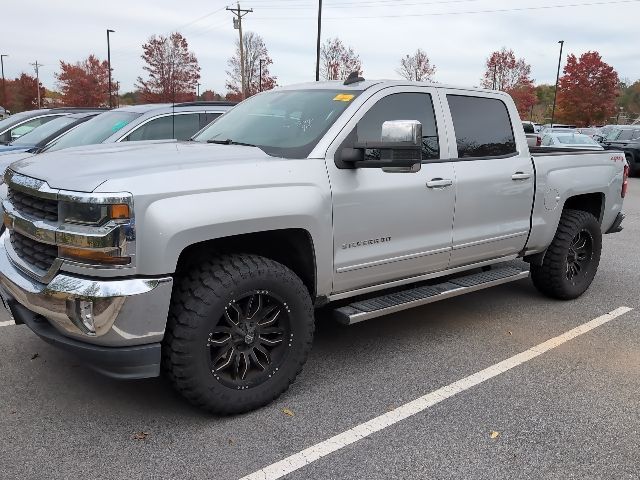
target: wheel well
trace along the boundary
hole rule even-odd
[[[278,262],[286,266],[299,276],[311,294],[312,298],[315,298],[316,288],[316,270],[314,249],[311,235],[304,229],[283,229],[279,230],[250,233],[215,239],[197,243],[187,247],[181,252],[175,273],[178,275],[188,269],[193,263],[216,254],[233,253],[243,253],[260,255]]]
[[[600,223],[602,220],[602,216],[604,204],[604,194],[600,193],[591,193],[589,194],[583,194],[568,198],[564,205],[564,209],[572,209],[591,213]]]

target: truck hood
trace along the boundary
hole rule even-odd
[[[103,144],[65,149],[58,151],[36,155],[13,164],[11,169],[24,175],[46,181],[51,188],[84,192],[92,192],[106,181],[133,177],[150,176],[156,173],[174,171],[183,173],[187,170],[201,168],[209,164],[234,164],[265,161],[274,159],[258,148],[245,146],[206,144],[195,142],[180,142],[170,140],[161,141],[124,142],[115,144]]]

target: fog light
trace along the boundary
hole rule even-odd
[[[93,302],[88,300],[76,299],[72,299],[66,301],[67,315],[70,320],[86,334],[90,336],[94,336],[96,335],[93,311]]]

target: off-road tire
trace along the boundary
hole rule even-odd
[[[212,413],[225,415],[246,412],[266,405],[285,392],[301,370],[311,348],[314,330],[314,312],[309,292],[298,276],[282,264],[257,255],[233,254],[206,259],[191,267],[176,278],[172,296],[166,332],[162,347],[163,371],[178,392],[194,405]],[[288,347],[278,368],[273,368],[266,380],[253,386],[235,387],[222,383],[211,368],[211,356],[208,341],[211,337],[210,333],[219,323],[224,324],[227,306],[247,292],[273,292],[286,306],[290,327],[287,335]]]
[[[600,226],[596,218],[591,213],[570,209],[564,209],[555,236],[544,257],[542,265],[531,265],[531,278],[535,287],[544,294],[550,297],[565,300],[574,299],[582,295],[589,287],[596,273],[599,263],[602,245],[602,236]],[[571,252],[572,244],[581,233],[590,239],[589,260],[579,274],[572,279],[568,278],[571,259]]]

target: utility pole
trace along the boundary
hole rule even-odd
[[[5,54],[1,54],[0,57],[0,64],[2,76],[2,89],[3,93],[2,100],[2,107],[7,108],[6,101],[6,87],[4,71],[4,66],[3,61],[4,57],[8,57],[9,56]]]
[[[201,84],[199,83],[197,83],[197,95],[196,100],[198,100],[200,96],[200,88]]]
[[[259,63],[259,90],[261,93],[263,89],[262,84],[262,68],[264,60],[260,58]]]
[[[248,14],[254,11],[251,9],[241,9],[240,5],[241,4],[237,3],[237,8],[232,8],[226,7],[226,11],[231,11],[234,15],[233,23],[235,29],[239,30],[239,42],[240,56],[241,72],[242,94],[243,99],[246,98],[246,84],[245,73],[244,50],[243,40],[242,25],[242,18]]]
[[[562,54],[564,42],[563,40],[562,40],[558,42],[560,45],[560,52],[557,71],[557,75],[555,88],[553,106],[552,110],[551,123],[551,127],[553,127],[554,123],[555,112],[557,95],[558,89],[559,79],[559,75],[561,66],[562,58]]]
[[[320,74],[320,64],[321,42],[321,35],[322,13],[322,0],[319,0],[318,11],[317,32],[316,67],[315,80],[319,82]]]
[[[108,66],[108,86],[109,90],[108,94],[109,102],[109,108],[111,109],[113,108],[112,91],[112,74],[110,54],[110,33],[115,33],[115,31],[107,28],[107,40],[108,54],[107,58]]]
[[[43,65],[38,63],[37,59],[36,62],[31,64],[34,68],[35,69],[36,77],[37,101],[38,109],[42,108],[41,107],[40,82],[39,84],[39,67],[45,66]]]

